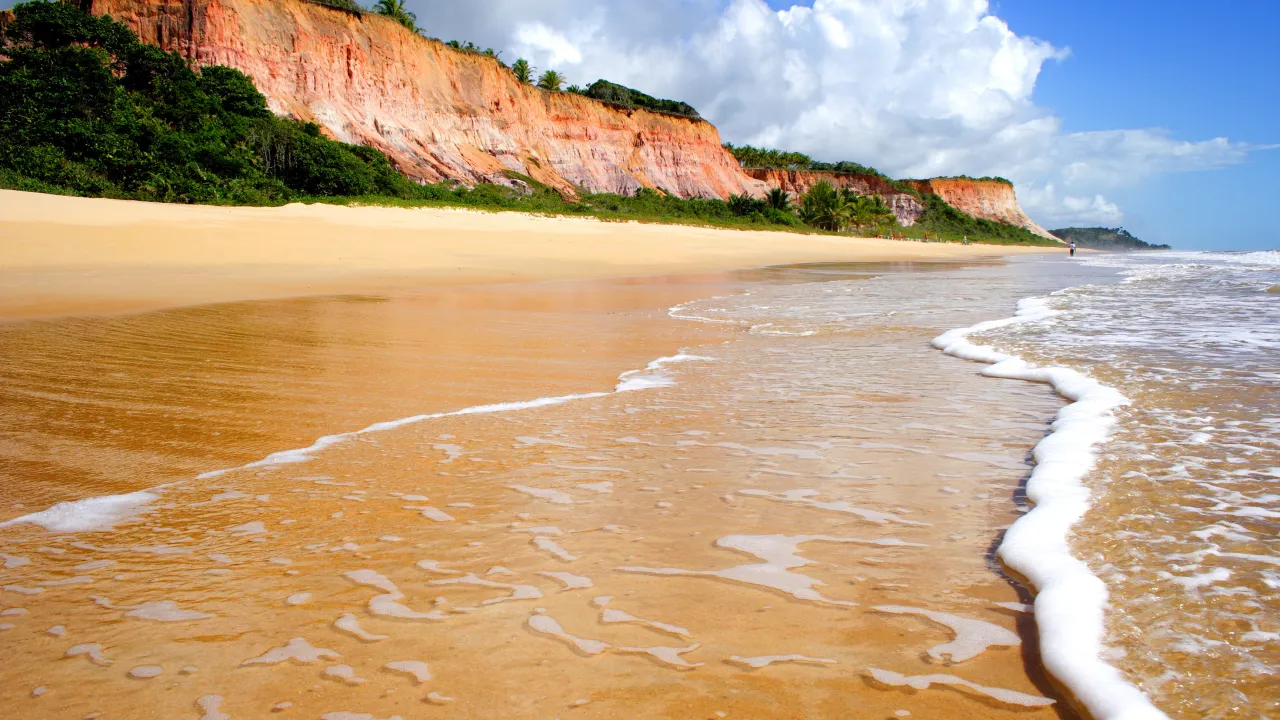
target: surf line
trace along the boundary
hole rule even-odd
[[[619,393],[674,386],[676,381],[664,370],[669,364],[697,361],[713,362],[717,359],[680,352],[676,355],[661,357],[647,364],[645,368],[623,372],[613,390],[538,398],[533,400],[479,405],[446,412],[423,414],[373,424],[359,430],[323,436],[307,447],[275,452],[259,460],[235,467],[209,471],[196,476],[197,481],[243,470],[306,462],[325,449],[359,437],[433,419],[470,415],[524,410],[607,396]],[[45,510],[0,523],[0,528],[26,523],[37,524],[52,532],[84,532],[110,529],[117,523],[135,516],[161,497],[160,491],[181,483],[168,483],[156,487],[123,495],[100,496],[59,503]]]
[[[1012,325],[1045,320],[1058,314],[1042,297],[1019,300],[1014,316],[948,331],[934,339],[931,345],[954,357],[988,364],[981,374],[992,377],[1046,383],[1070,402],[1057,413],[1049,434],[1036,445],[1032,453],[1035,464],[1025,490],[1034,507],[1009,528],[997,553],[1004,563],[1028,579],[1037,591],[1034,607],[1044,665],[1097,720],[1169,720],[1137,687],[1128,682],[1117,669],[1103,660],[1104,614],[1109,591],[1085,563],[1071,555],[1067,535],[1090,508],[1090,492],[1083,481],[1096,464],[1096,448],[1109,440],[1116,423],[1114,411],[1130,402],[1120,392],[1070,368],[1038,367],[1019,358],[967,340],[970,335]]]
[[[538,398],[533,400],[480,405],[447,412],[423,414],[373,424],[360,430],[323,436],[307,447],[276,452],[260,460],[236,467],[212,471],[198,475],[196,479],[206,479],[241,470],[305,462],[324,449],[363,435],[385,431],[429,420],[469,415],[524,410],[582,400],[604,397],[612,394],[674,385],[675,381],[661,371],[669,364],[692,361],[714,361],[714,358],[681,353],[676,355],[658,358],[642,369],[623,372],[613,391],[584,393]]]

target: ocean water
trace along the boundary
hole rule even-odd
[[[1239,253],[1187,252],[1088,256],[1082,264],[1120,274],[1117,279],[1076,285],[1043,297],[1035,319],[982,333],[974,339],[1039,365],[1075,369],[1125,396],[1098,464],[1082,481],[1093,498],[1071,541],[1071,549],[1105,584],[1108,597],[1103,655],[1166,713],[1179,717],[1217,718],[1272,717],[1280,710],[1280,539],[1280,251]]]
[[[444,370],[412,299],[335,305],[343,319],[294,348],[246,331],[245,318],[272,318],[272,327],[297,327],[296,303],[266,303],[115,321],[80,334],[112,345],[112,397],[129,400],[84,438],[65,419],[94,396],[85,377],[61,388],[45,338],[66,336],[57,324],[13,331],[8,370],[23,390],[7,412],[49,420],[9,429],[2,451],[11,486],[21,486],[28,447],[92,451],[32,476],[40,487],[0,530],[0,646],[7,654],[0,704],[39,718],[146,711],[146,717],[299,716],[632,717],[1105,718],[1263,718],[1276,713],[1277,583],[1276,303],[1274,255],[1159,254],[1042,257],[972,264],[817,265],[767,269],[716,280],[714,295],[640,312],[644,300],[603,301],[561,338],[571,301],[544,325],[506,314],[495,346],[453,327],[451,363],[516,354],[514,345],[545,344],[489,374],[468,366],[449,375],[520,381],[508,397],[472,388],[431,395]],[[170,338],[176,325],[228,370],[186,358],[166,383],[147,338]],[[49,508],[51,499],[87,465],[94,472],[83,498]],[[183,429],[185,444],[211,448],[166,461],[166,423]],[[97,441],[114,429],[133,439],[123,449]],[[306,319],[334,311],[317,299],[303,304]],[[235,387],[235,405],[199,404]],[[335,350],[298,355],[321,340]],[[296,380],[303,367],[324,382]]]

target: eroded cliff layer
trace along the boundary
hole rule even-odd
[[[382,16],[342,11],[297,0],[84,0],[93,14],[106,14],[132,27],[143,41],[177,52],[201,65],[227,65],[250,75],[275,112],[319,124],[335,138],[381,149],[405,174],[419,180],[511,183],[505,171],[520,172],[570,195],[578,188],[593,192],[629,193],[644,185],[683,197],[726,197],[731,194],[762,194],[765,185],[745,175],[722,145],[717,129],[705,121],[614,107],[578,95],[546,92],[521,83],[493,58],[458,51],[418,35]]]
[[[936,178],[929,180],[913,180],[903,181],[922,193],[935,193],[950,205],[972,216],[1020,227],[1046,238],[1059,240],[1035,222],[1020,208],[1013,185],[995,180],[978,180],[967,178]]]

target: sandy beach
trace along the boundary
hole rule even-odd
[[[12,659],[0,701],[33,717],[84,716],[146,706],[158,717],[395,717],[836,717],[857,706],[873,717],[1074,718],[1068,699],[1040,668],[1028,593],[992,563],[992,544],[1021,511],[1016,497],[1030,449],[1061,402],[1045,387],[995,382],[927,346],[937,332],[1005,312],[1022,289],[1002,274],[998,248],[739,232],[451,211],[292,207],[268,210],[144,205],[4,193],[4,324],[0,324],[0,447],[3,649]],[[963,272],[994,273],[974,298]]]
[[[1046,248],[946,244],[716,229],[448,209],[416,209],[292,205],[275,208],[193,206],[68,197],[0,190],[0,317],[46,317],[70,314],[99,314],[228,301],[368,291],[436,284],[452,284],[684,274],[803,262],[853,262],[958,259],[1046,252]]]

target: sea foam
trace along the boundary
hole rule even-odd
[[[1067,367],[1036,367],[1017,357],[969,341],[967,336],[1017,324],[1046,320],[1057,314],[1042,297],[1019,300],[1014,317],[988,321],[946,332],[933,340],[933,346],[954,357],[991,364],[982,374],[995,377],[1046,383],[1071,402],[1059,411],[1048,435],[1032,450],[1036,465],[1027,483],[1027,497],[1036,506],[1009,528],[999,549],[1000,559],[1025,577],[1037,588],[1035,611],[1044,665],[1099,720],[1168,720],[1139,689],[1128,682],[1116,668],[1103,661],[1104,611],[1108,595],[1105,584],[1069,552],[1068,533],[1090,508],[1090,493],[1083,481],[1096,464],[1096,447],[1108,439],[1115,424],[1114,411],[1129,401],[1117,391]]]
[[[198,475],[196,479],[207,479],[242,470],[307,462],[324,449],[370,433],[380,432],[433,419],[524,410],[608,396],[610,392],[591,392],[538,398],[532,400],[478,405],[447,412],[421,414],[373,424],[359,430],[322,436],[309,446],[275,452],[259,460],[239,466],[210,471]],[[157,492],[167,486],[161,486],[128,494],[103,496],[56,504],[41,512],[33,513],[0,523],[0,528],[22,523],[37,524],[52,532],[67,533],[110,530],[118,523],[134,518],[160,497]],[[622,373],[613,392],[617,393],[671,386],[676,383],[664,369],[670,364],[689,361],[711,361],[715,359],[681,353],[653,360],[645,368]],[[452,461],[461,453],[461,447],[454,445],[435,445],[450,455],[444,462]],[[436,515],[424,513],[429,518],[442,522],[453,519],[432,507]]]
[[[150,504],[159,499],[159,495],[150,491],[139,491],[134,493],[93,497],[56,504],[43,511],[26,515],[1,523],[0,528],[23,523],[36,524],[51,532],[60,533],[71,533],[110,530],[118,523],[134,518]]]
[[[236,471],[261,467],[272,467],[309,461],[322,450],[366,434],[385,431],[430,420],[469,415],[516,411],[556,405],[579,400],[593,399],[608,396],[610,392],[591,392],[538,398],[531,400],[480,405],[447,412],[421,414],[373,424],[359,430],[322,436],[309,446],[272,453],[263,459],[235,467],[211,471],[199,475],[196,479],[206,479]],[[712,361],[710,358],[681,353],[676,355],[658,358],[642,369],[622,373],[613,392],[617,393],[661,387],[673,386],[675,382],[665,370],[668,364],[691,361]],[[436,445],[450,452],[449,461],[456,457],[452,450],[458,446]]]

